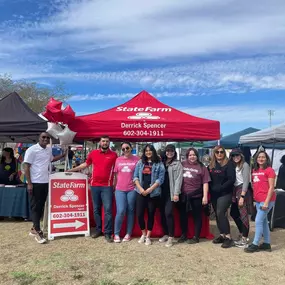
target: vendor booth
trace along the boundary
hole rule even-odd
[[[0,100],[0,142],[6,143],[9,142],[34,143],[38,141],[38,136],[47,129],[47,122],[41,118],[28,107],[17,93],[13,92]],[[1,185],[0,190],[0,217],[18,217],[29,218],[29,202],[27,190],[24,184],[17,185]]]
[[[262,130],[246,135],[240,137],[240,144],[257,143],[262,144],[266,146],[269,144],[273,145],[272,153],[271,154],[272,162],[273,164],[274,152],[275,148],[279,149],[281,145],[284,146],[285,140],[285,124],[283,124]],[[285,209],[284,205],[285,199],[285,191],[281,189],[276,189],[276,202],[274,207],[269,214],[270,218],[270,229],[272,230],[276,227],[280,227],[285,228]]]
[[[108,110],[93,114],[77,117],[73,121],[69,126],[71,130],[77,133],[76,138],[80,140],[87,140],[98,141],[101,135],[109,135],[112,142],[113,141],[158,142],[164,141],[197,141],[218,140],[220,137],[220,123],[216,121],[195,117],[175,109],[162,103],[154,97],[145,91],[142,91],[132,99],[125,103]],[[155,218],[155,225],[153,229],[152,236],[157,238],[163,234],[161,226],[159,208]],[[209,219],[203,212],[203,225],[201,233],[201,237],[206,238],[212,238],[209,227]],[[188,229],[188,238],[193,237],[194,231],[193,221],[190,217]],[[175,236],[179,236],[179,216],[177,211],[175,211],[175,224],[176,222]],[[140,236],[141,234],[137,221],[134,226],[133,236]],[[95,223],[92,213],[93,206],[91,202],[89,206],[91,210],[90,219],[93,227]],[[125,233],[125,223],[123,223],[121,235]],[[116,213],[115,203],[113,203],[113,215]],[[103,212],[102,217],[104,218]]]

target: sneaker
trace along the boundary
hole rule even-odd
[[[189,244],[194,244],[199,243],[199,238],[196,238],[195,235],[192,239],[188,239],[187,242]]]
[[[233,240],[231,238],[227,238],[227,236],[224,240],[224,241],[221,246],[223,248],[229,248],[233,246]]]
[[[260,251],[259,250],[259,246],[252,244],[251,244],[246,248],[243,250],[247,253],[252,253]]]
[[[236,247],[242,248],[246,248],[247,247],[249,242],[249,238],[242,237],[239,241],[235,241],[234,243]]]
[[[176,241],[179,243],[183,243],[187,241],[187,237],[186,236],[182,234],[181,237]]]
[[[120,237],[118,236],[120,235],[115,235],[114,238],[114,242],[116,243],[120,243],[121,241]]]
[[[128,234],[127,233],[123,239],[123,242],[129,242],[131,240],[131,236]]]
[[[91,237],[95,239],[103,235],[102,232],[96,231],[95,234],[94,233]]]
[[[175,238],[171,237],[168,237],[168,238],[165,244],[166,247],[172,247],[173,245],[173,239]]]
[[[138,241],[138,243],[142,243],[140,244],[145,243],[146,239],[146,236],[144,235],[142,235]]]
[[[169,237],[168,235],[165,235],[159,239],[159,242],[162,243],[167,242]]]
[[[152,244],[151,239],[148,237],[146,237],[145,241],[145,245],[147,245],[147,246]]]
[[[225,240],[226,239],[222,236],[220,235],[212,241],[214,244],[220,244],[224,242]]]
[[[37,231],[33,228],[32,227],[29,233],[29,237],[30,236],[34,237],[37,236],[38,232],[37,234]]]
[[[37,232],[37,233],[35,237],[35,239],[39,244],[43,244],[47,242],[47,240],[45,239],[42,231],[41,231]]]
[[[105,239],[108,243],[112,243],[113,241],[112,237],[110,236],[112,235],[106,234],[105,235]]]
[[[259,250],[271,252],[272,251],[271,246],[269,243],[263,243],[259,246]]]

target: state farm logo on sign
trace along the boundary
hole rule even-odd
[[[64,195],[61,196],[60,199],[63,203],[64,202],[73,201],[74,202],[79,200],[79,197],[76,195],[74,195],[74,191],[72,190],[66,190],[64,194]]]
[[[138,113],[134,116],[128,116],[128,119],[137,120],[145,119],[149,119],[153,120],[160,119],[160,117],[158,116],[154,116],[150,113],[146,113],[142,112],[143,113]]]

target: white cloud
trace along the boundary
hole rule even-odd
[[[40,79],[46,81],[54,79],[86,81],[91,79],[94,84],[107,83],[122,84],[156,89],[158,92],[171,91],[176,88],[181,88],[184,92],[196,94],[227,92],[240,93],[263,89],[285,89],[284,56],[285,48],[285,1],[275,0],[274,4],[265,0],[240,1],[238,5],[232,0],[227,1],[219,0],[184,1],[162,0],[151,1],[113,0],[98,1],[86,0],[52,0],[49,5],[39,6],[39,11],[46,10],[45,16],[31,18],[26,15],[21,15],[0,24],[0,56],[1,60],[0,73],[11,73],[15,79]],[[126,69],[129,63],[133,64],[137,61],[147,61],[143,66],[152,66],[153,62],[157,66],[167,62],[166,68],[148,68]],[[113,72],[100,68],[112,63],[124,66]],[[233,54],[239,59],[220,60]],[[265,54],[266,56],[256,57],[256,54]],[[206,58],[218,58],[210,61]]]
[[[244,125],[248,127],[249,125],[257,123],[260,124],[269,124],[269,119],[268,110],[274,110],[274,114],[272,118],[272,123],[275,124],[285,122],[285,114],[283,106],[273,106],[275,105],[267,106],[255,104],[253,105],[239,105],[213,106],[209,106],[190,108],[177,108],[182,111],[190,114],[196,116],[220,121],[222,124],[226,124],[239,123]]]
[[[68,101],[72,102],[73,101],[86,101],[97,100],[95,101],[102,100],[111,100],[116,99],[120,100],[125,99],[130,99],[134,97],[138,93],[119,93],[117,94],[95,94],[91,95],[87,94],[83,95],[75,95],[71,97]],[[189,92],[181,92],[183,93],[175,92],[159,92],[161,93],[157,93],[153,94],[153,96],[158,98],[165,97],[172,97],[170,98],[177,97],[184,97],[195,96],[195,95]]]

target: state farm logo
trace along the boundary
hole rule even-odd
[[[128,116],[128,119],[136,120],[147,119],[156,120],[161,118],[158,116],[153,116],[152,113],[140,112],[142,113],[136,113],[136,115],[134,116]]]
[[[60,199],[63,203],[64,202],[73,201],[74,202],[79,200],[79,197],[76,195],[74,195],[74,191],[72,190],[66,190],[64,195],[61,196]]]

